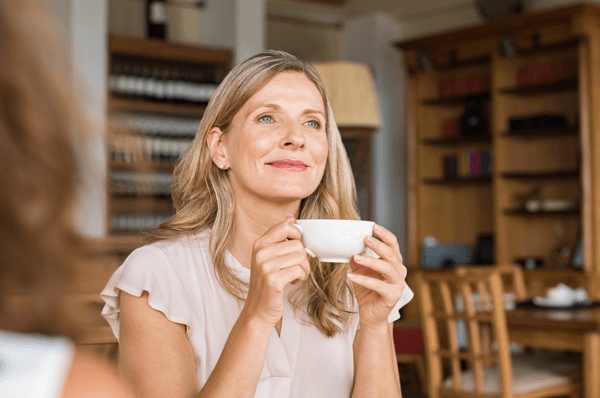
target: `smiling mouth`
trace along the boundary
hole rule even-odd
[[[273,162],[267,163],[267,165],[280,169],[297,172],[305,171],[309,167],[301,161],[289,160],[278,160]]]

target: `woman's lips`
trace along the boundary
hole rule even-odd
[[[307,169],[307,165],[300,161],[290,160],[278,160],[267,164],[276,168],[294,172],[301,172]]]

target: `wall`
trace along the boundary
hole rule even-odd
[[[373,212],[375,221],[395,234],[398,239],[401,251],[406,258],[407,251],[406,224],[406,173],[406,136],[404,132],[404,113],[405,106],[404,95],[400,89],[404,84],[404,74],[401,68],[401,54],[388,44],[400,36],[400,25],[395,19],[384,13],[375,13],[364,16],[348,19],[345,24],[341,42],[341,58],[364,63],[370,66],[373,72],[382,119],[382,126],[373,136],[372,170],[374,185]]]
[[[324,62],[339,59],[342,33],[340,29],[324,25],[311,26],[298,23],[292,23],[270,17],[267,22],[267,31],[269,32],[267,40],[267,48],[280,50],[288,52],[298,57],[298,58],[312,62]]]
[[[88,118],[92,123],[93,131],[90,132],[87,148],[81,148],[80,155],[83,172],[86,177],[80,190],[79,211],[78,223],[83,233],[94,236],[103,236],[106,232],[106,202],[107,198],[105,182],[106,170],[106,157],[104,139],[104,132],[106,109],[106,42],[108,7],[107,0],[72,0],[72,14],[70,31],[73,48],[73,61],[77,87],[81,97],[81,102]]]
[[[106,218],[106,200],[105,177],[106,173],[104,135],[103,135],[106,100],[105,86],[106,82],[106,50],[105,41],[107,26],[108,0],[52,0],[46,2],[49,9],[63,25],[66,38],[70,42],[73,68],[78,92],[86,115],[92,123],[93,131],[87,132],[89,139],[86,148],[78,148],[83,177],[79,192],[77,223],[82,233],[92,236],[100,236],[105,234]]]

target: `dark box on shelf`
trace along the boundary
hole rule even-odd
[[[509,119],[509,127],[511,131],[522,131],[543,129],[565,127],[568,123],[567,119],[564,115],[542,114],[537,115],[524,116]]]
[[[422,254],[423,264],[424,268],[428,268],[432,269],[450,267],[462,265],[471,265],[473,260],[472,246],[468,244],[441,244],[433,247],[422,246]]]

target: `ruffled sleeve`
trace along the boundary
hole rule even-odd
[[[149,295],[148,302],[152,308],[163,313],[170,321],[186,325],[186,334],[189,339],[191,332],[191,322],[190,307],[181,282],[171,262],[161,249],[152,245],[148,245],[135,250],[115,272],[102,292],[100,296],[106,303],[102,310],[102,314],[110,325],[115,336],[119,339],[120,297],[120,292],[123,291],[137,297],[141,297],[143,291],[147,291]]]

